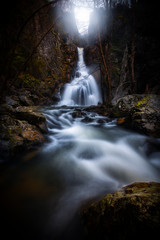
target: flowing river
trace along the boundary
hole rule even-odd
[[[123,186],[136,181],[160,181],[160,153],[155,147],[159,145],[160,139],[155,139],[122,129],[116,124],[116,120],[112,120],[81,108],[64,108],[46,107],[43,111],[47,118],[49,131],[48,136],[48,142],[39,150],[28,153],[5,168],[2,175],[0,184],[4,187],[1,190],[1,218],[2,222],[1,226],[6,238],[14,236],[18,239],[34,239],[84,239],[81,234],[80,225],[77,212],[83,202],[102,196],[108,192],[112,192]]]
[[[77,239],[82,240],[84,237],[81,228],[78,211],[83,203],[92,199],[96,199],[107,193],[116,191],[119,188],[133,182],[142,181],[160,181],[160,148],[159,150],[160,139],[156,139],[149,137],[123,129],[117,126],[116,120],[101,116],[94,112],[89,112],[85,106],[78,107],[77,105],[89,105],[101,101],[100,94],[94,95],[94,90],[98,88],[94,79],[87,85],[84,80],[80,78],[81,83],[71,82],[65,89],[69,88],[70,98],[65,97],[65,91],[61,104],[65,101],[70,101],[71,106],[51,106],[43,108],[42,111],[46,117],[48,125],[48,132],[47,136],[48,140],[40,149],[25,154],[2,168],[0,181],[1,191],[1,233],[2,239],[8,239],[13,238],[26,240],[30,239],[43,240]],[[75,100],[74,95],[75,91],[80,93],[79,100]],[[84,94],[89,90],[89,97]],[[73,81],[77,80],[77,76]]]

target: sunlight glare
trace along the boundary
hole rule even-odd
[[[75,8],[74,11],[76,22],[78,29],[80,34],[84,34],[87,33],[88,29],[90,14],[92,10],[93,9],[87,8]]]

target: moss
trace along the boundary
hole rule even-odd
[[[39,57],[32,59],[32,62],[34,70],[38,72],[38,74],[41,74],[42,73],[45,66],[45,62],[43,58],[42,57]]]
[[[16,70],[20,68],[19,67],[23,65],[25,61],[25,58],[23,56],[19,55],[15,56],[15,57],[12,63],[12,68],[16,71],[18,71]]]
[[[139,101],[137,102],[135,106],[138,108],[146,107],[146,105],[147,105],[150,98],[151,97],[146,96],[144,97]]]
[[[106,235],[108,239],[134,239],[142,233],[144,238],[151,234],[153,236],[153,232],[158,233],[160,224],[159,223],[159,218],[160,208],[159,204],[160,194],[160,184],[152,182],[148,183],[149,182],[139,183],[134,183],[125,187],[121,189],[115,193],[111,194],[107,194],[104,198],[97,202],[93,203],[83,211],[82,215],[82,219],[85,231],[91,239],[106,239]]]
[[[31,88],[34,88],[40,84],[40,80],[35,78],[36,77],[32,76],[29,74],[28,74],[23,73],[19,75],[18,78],[18,82],[17,80],[18,84],[21,84],[19,85],[27,87]]]
[[[9,127],[8,129],[8,133],[10,137],[12,135],[12,131]]]

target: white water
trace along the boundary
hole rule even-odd
[[[69,84],[66,84],[62,99],[59,105],[76,106],[78,105],[81,106],[97,105],[100,102],[102,102],[101,95],[100,91],[96,82],[96,81],[93,76],[88,74],[87,68],[84,62],[83,54],[83,50],[82,48],[78,48],[78,60],[76,76],[74,78]]]
[[[74,108],[60,109],[50,109],[46,109],[45,113],[48,120],[48,124],[50,136],[50,143],[45,146],[43,151],[53,169],[55,169],[63,179],[66,188],[61,197],[56,211],[54,212],[52,221],[56,223],[55,228],[58,229],[57,224],[61,226],[65,225],[74,214],[80,205],[84,200],[89,199],[108,192],[112,192],[123,186],[134,182],[143,181],[160,181],[159,171],[160,169],[160,152],[156,153],[157,162],[155,163],[154,154],[147,155],[148,143],[152,138],[118,128],[116,120],[112,120],[94,113],[87,113],[84,109],[82,114],[79,118],[74,118]],[[91,120],[87,123],[84,121],[87,116]]]
[[[63,107],[59,108],[49,107],[42,110],[47,119],[49,133],[47,135],[49,141],[38,151],[27,153],[21,160],[9,165],[7,169],[3,170],[0,183],[2,204],[0,204],[1,218],[3,219],[1,228],[7,239],[13,238],[26,240],[32,239],[45,240],[43,239],[54,240],[71,239],[84,240],[83,236],[81,236],[80,225],[76,214],[82,203],[88,200],[102,196],[107,193],[115,191],[119,188],[133,182],[142,181],[160,181],[160,152],[159,148],[160,140],[152,138],[128,131],[122,129],[117,126],[116,121],[99,115],[95,113],[91,113],[79,107]]]
[[[117,125],[115,120],[93,113],[87,112],[85,107],[51,107],[43,109],[48,125],[48,142],[37,152],[31,152],[26,155],[19,161],[8,167],[8,171],[4,171],[0,184],[3,185],[1,197],[5,204],[2,204],[1,213],[3,221],[2,229],[2,233],[7,234],[6,240],[12,238],[28,240],[33,238],[41,240],[47,239],[52,240],[71,239],[84,240],[76,220],[79,218],[75,215],[82,203],[88,200],[102,196],[107,193],[116,191],[121,187],[134,182],[143,181],[156,181],[160,182],[160,151],[159,149],[160,139],[155,139],[122,129]],[[92,76],[88,76],[87,70],[83,60],[83,49],[78,49],[79,53],[78,70],[82,76],[75,77],[71,83],[66,86],[61,105],[96,105],[102,100],[95,80]]]

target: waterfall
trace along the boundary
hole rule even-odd
[[[94,77],[88,73],[87,68],[84,61],[83,52],[83,48],[78,48],[78,59],[77,70],[73,79],[71,82],[65,85],[65,89],[62,98],[61,103],[60,101],[59,105],[78,106],[77,105],[81,106],[85,106],[96,105],[100,102],[102,102],[100,91]]]

